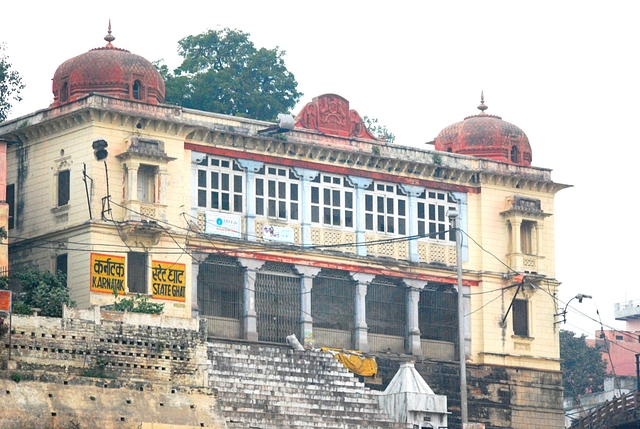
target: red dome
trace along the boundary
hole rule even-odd
[[[165,88],[164,81],[155,68],[148,60],[123,49],[115,48],[110,42],[114,40],[109,27],[109,33],[104,39],[109,43],[104,47],[94,49],[66,61],[59,66],[54,75],[52,88],[54,96],[53,107],[58,106],[75,100],[90,93],[99,93],[129,100],[136,100],[152,104],[163,103],[165,96]]]
[[[459,122],[444,128],[435,139],[435,150],[462,154],[491,159],[521,166],[531,166],[532,154],[529,141],[525,133],[518,127],[508,122],[504,121],[499,116],[489,115],[484,112],[487,108],[482,97],[481,103],[478,107],[481,113],[474,116],[470,116]]]

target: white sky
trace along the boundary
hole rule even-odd
[[[179,65],[177,40],[213,28],[233,27],[249,33],[257,47],[284,49],[287,68],[294,74],[304,95],[294,114],[315,96],[330,92],[344,96],[360,114],[379,118],[396,136],[396,144],[423,147],[446,126],[478,112],[480,90],[484,90],[488,111],[522,128],[531,140],[534,165],[553,169],[553,180],[575,186],[557,194],[555,218],[558,280],[562,281],[560,299],[565,302],[578,293],[592,294],[594,299],[570,305],[597,320],[598,309],[604,324],[624,328],[624,323],[614,321],[613,303],[640,298],[637,282],[630,269],[637,263],[635,249],[640,233],[635,227],[632,189],[640,141],[633,124],[638,122],[640,99],[638,44],[640,40],[639,3],[634,1],[413,1],[378,2],[325,0],[312,2],[230,1],[183,1],[165,4],[157,1],[119,1],[92,2],[62,1],[12,1],[3,3],[0,42],[6,42],[8,57],[26,85],[22,102],[14,106],[10,119],[47,107],[52,100],[51,79],[59,63],[103,44],[110,18],[116,45],[151,60],[164,59],[171,69]],[[563,328],[592,335],[599,325],[570,310]]]

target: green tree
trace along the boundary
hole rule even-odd
[[[3,122],[6,118],[12,106],[13,101],[21,102],[20,92],[24,87],[22,80],[18,72],[12,69],[12,66],[5,53],[5,44],[0,42],[0,122]]]
[[[42,271],[35,269],[27,269],[0,278],[0,289],[11,289],[20,293],[14,293],[13,306],[14,312],[20,314],[31,314],[33,308],[40,308],[39,314],[44,316],[55,317],[62,317],[62,310],[63,304],[70,306],[75,306],[74,302],[70,300],[69,291],[66,285],[66,280],[64,274],[52,274],[46,271]]]
[[[363,118],[363,121],[365,125],[373,135],[380,139],[382,139],[389,143],[393,143],[395,140],[395,135],[384,125],[379,124],[378,118],[371,118],[365,115]]]
[[[560,330],[560,344],[561,368],[563,379],[564,393],[565,397],[577,399],[579,396],[603,390],[604,384],[604,378],[606,374],[606,362],[602,357],[601,353],[595,347],[591,347],[586,344],[585,335],[577,337],[573,331]]]
[[[183,58],[182,64],[172,72],[160,61],[155,63],[158,70],[165,80],[167,102],[185,107],[270,121],[275,120],[278,113],[288,113],[295,105],[302,94],[297,91],[297,83],[293,74],[287,70],[283,57],[285,52],[278,49],[257,49],[249,39],[249,34],[235,29],[225,28],[221,30],[209,30],[201,34],[186,37],[179,41],[179,53]]]

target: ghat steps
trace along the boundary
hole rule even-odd
[[[297,351],[285,346],[258,344],[215,342],[208,344],[208,367],[210,387],[216,390],[220,409],[226,420],[229,429],[244,428],[276,429],[293,428],[376,429],[406,429],[407,425],[393,422],[378,407],[375,393],[371,391],[340,363],[328,353],[315,351]]]

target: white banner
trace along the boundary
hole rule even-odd
[[[264,225],[262,229],[262,234],[263,240],[268,241],[275,241],[289,243],[294,243],[294,233],[293,228],[289,227],[281,227],[268,225]]]
[[[209,234],[215,234],[237,238],[241,238],[241,217],[239,215],[206,211],[206,223],[205,232]]]

